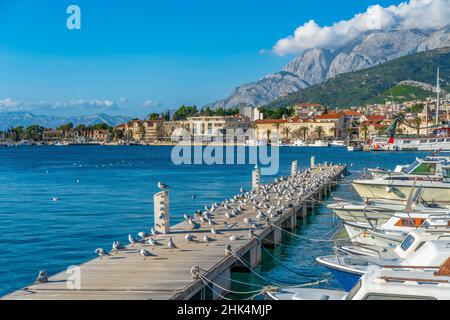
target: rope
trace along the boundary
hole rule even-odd
[[[240,292],[231,290],[223,287],[219,285],[211,280],[205,277],[201,274],[199,273],[198,275],[200,278],[205,280],[211,283],[224,291],[226,291],[230,293],[237,294],[250,294],[261,293],[261,290],[245,291]]]
[[[300,236],[296,234],[294,234],[277,226],[273,224],[271,225],[281,230],[281,231],[286,233],[294,237],[296,237],[306,241],[315,242],[332,242],[350,240],[356,238],[365,232],[363,231],[353,237],[348,237],[337,239],[326,239],[328,240],[322,239],[314,239]]]
[[[245,282],[237,280],[230,278],[227,277],[220,274],[211,273],[204,269],[200,268],[198,269],[204,272],[204,273],[208,273],[216,277],[219,277],[224,279],[227,280],[241,284],[247,285],[250,286],[258,287],[263,288],[266,286],[262,285],[261,285],[250,283]]]
[[[275,257],[263,246],[261,246],[266,253],[282,267],[287,270],[299,276],[304,277],[311,277],[311,274],[309,274],[301,273],[288,267],[280,260]],[[317,281],[319,280],[315,280],[313,281]],[[257,240],[259,240],[258,238]]]

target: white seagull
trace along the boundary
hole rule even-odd
[[[147,257],[154,256],[154,254],[153,254],[149,251],[145,249],[139,249],[138,251],[139,255],[141,255],[144,259],[145,261]]]
[[[170,237],[168,243],[168,248],[171,249],[177,249],[177,248],[174,242],[173,241],[172,237]]]
[[[171,188],[166,184],[159,182],[158,183],[158,188],[161,190],[166,190]]]
[[[130,243],[132,246],[133,248],[137,242],[138,242],[136,238],[134,238],[130,233],[128,236],[128,239]]]
[[[99,255],[101,259],[105,256],[109,256],[110,254],[106,252],[103,248],[99,248],[95,250],[95,253]]]

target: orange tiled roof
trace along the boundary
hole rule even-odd
[[[260,124],[267,124],[284,123],[288,123],[288,120],[284,119],[266,119],[262,120],[259,120],[255,121],[255,123]]]
[[[339,119],[344,116],[344,114],[339,112],[340,113],[329,113],[317,116],[316,119],[321,120],[335,119]]]

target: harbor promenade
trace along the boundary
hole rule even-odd
[[[261,262],[261,246],[277,246],[282,240],[283,229],[292,231],[296,228],[298,221],[305,218],[317,201],[321,201],[330,194],[346,170],[344,165],[318,165],[303,171],[297,171],[297,162],[292,165],[292,173],[290,177],[283,177],[265,185],[259,183],[258,168],[253,173],[253,190],[241,193],[233,198],[208,208],[208,222],[204,219],[200,213],[181,223],[170,227],[164,226],[167,232],[162,232],[153,237],[159,244],[153,246],[144,241],[128,245],[117,253],[112,252],[82,264],[68,272],[64,271],[48,278],[45,283],[33,284],[3,297],[3,299],[20,300],[127,300],[182,300],[221,299],[231,287],[231,274],[233,270],[249,270]],[[141,248],[150,251],[151,256],[144,257],[137,252]],[[171,248],[167,246],[170,237],[175,246]],[[154,226],[149,215],[149,229]],[[155,217],[155,225],[163,216]]]

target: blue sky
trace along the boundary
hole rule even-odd
[[[299,26],[313,18],[321,26],[345,19],[350,19],[357,13],[366,11],[368,6],[375,4],[386,6],[402,2],[391,0],[351,0],[337,1],[326,0],[304,1],[298,0],[256,1],[252,0],[204,1],[161,1],[49,0],[0,0],[0,100],[9,98],[10,104],[41,113],[60,115],[89,114],[100,112],[141,116],[151,112],[174,108],[182,104],[195,104],[200,106],[226,96],[238,85],[258,79],[271,72],[279,71],[293,56],[280,56],[269,52],[278,40],[289,36]],[[66,7],[75,3],[81,7],[82,30],[68,30],[66,26]],[[261,54],[261,49],[266,49],[269,53]],[[48,108],[55,103],[58,108]]]

